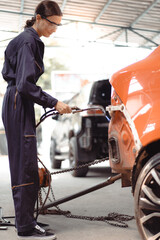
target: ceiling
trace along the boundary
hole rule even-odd
[[[150,48],[158,46],[160,43],[160,0],[127,0],[129,1],[123,0],[57,0],[63,12],[63,26],[59,28],[55,36],[54,40],[48,40],[47,45],[66,46],[77,44],[83,45],[92,43],[103,44],[113,44],[117,46],[127,46],[150,47]],[[30,18],[34,15],[34,9],[40,1],[38,0],[0,0],[0,44],[6,44],[7,40],[11,38],[22,30],[26,20]]]

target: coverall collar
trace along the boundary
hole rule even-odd
[[[37,40],[43,43],[35,29],[32,27],[28,27],[30,28],[26,28],[25,31],[31,32],[32,36]]]

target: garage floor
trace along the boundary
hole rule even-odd
[[[59,240],[69,240],[73,239],[80,240],[136,240],[140,239],[140,237],[136,226],[135,219],[127,222],[129,228],[123,228],[112,226],[104,222],[91,221],[75,219],[69,219],[62,215],[41,215],[38,219],[38,221],[49,224],[49,227],[54,230]],[[117,182],[112,185],[93,192],[81,197],[59,205],[62,210],[70,210],[73,214],[91,216],[106,216],[112,212],[134,216],[134,204],[133,197],[131,193],[131,188],[121,188],[121,183],[119,179]],[[56,199],[58,199],[71,194],[105,181],[110,174],[110,169],[106,162],[90,168],[86,178],[73,178],[70,173],[67,173],[59,175],[54,175],[53,182],[54,191]],[[14,211],[10,188],[10,183],[7,156],[0,156],[0,205],[3,209],[3,216],[14,216]],[[0,230],[0,239],[11,240],[17,239],[14,227],[8,227],[8,230]],[[62,165],[63,170],[68,167],[67,159]],[[50,165],[49,160],[45,160],[45,164],[49,169]]]

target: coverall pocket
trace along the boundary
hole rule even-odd
[[[37,154],[37,149],[36,136],[34,135],[25,135],[24,138],[24,148],[25,164],[24,162],[25,168],[25,172],[31,176],[32,175],[36,172],[38,171]]]
[[[17,101],[18,90],[16,89],[14,100],[14,108],[16,111]]]
[[[35,61],[36,66],[38,70],[38,73],[42,73],[42,69],[38,63],[39,62]]]

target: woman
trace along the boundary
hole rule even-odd
[[[2,72],[3,77],[8,83],[7,90],[3,102],[2,117],[7,137],[12,189],[15,210],[16,222],[16,226],[19,239],[55,239],[55,235],[46,231],[38,226],[34,218],[34,208],[38,193],[39,184],[39,180],[37,158],[36,137],[34,103],[36,103],[46,108],[55,108],[60,114],[67,113],[71,113],[71,108],[66,104],[57,100],[42,90],[36,83],[38,79],[44,71],[43,61],[44,45],[40,38],[42,36],[49,37],[60,26],[62,18],[62,13],[57,3],[53,1],[41,1],[36,9],[34,17],[26,22],[25,30],[10,42],[6,49],[4,66]]]

